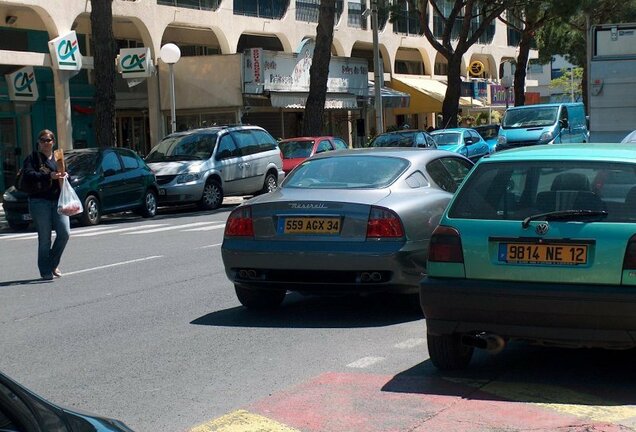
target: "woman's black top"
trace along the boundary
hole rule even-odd
[[[59,181],[50,179],[50,172],[58,170],[57,163],[53,158],[49,159],[47,156],[40,152],[34,151],[24,160],[23,167],[23,171],[26,181],[34,181],[49,182],[51,187],[41,192],[28,195],[31,198],[37,198],[58,201],[61,189]]]

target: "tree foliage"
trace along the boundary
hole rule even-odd
[[[479,38],[484,34],[491,24],[495,20],[506,10],[525,3],[520,0],[407,0],[411,10],[416,10],[423,33],[431,45],[446,59],[448,64],[447,83],[447,88],[444,101],[442,105],[443,127],[456,127],[461,93],[462,73],[462,63],[463,57],[471,46],[478,42]],[[436,36],[429,25],[429,6],[433,13],[433,20],[438,23],[437,28],[441,30],[441,37]],[[397,2],[392,8],[392,21],[400,12],[402,2]]]
[[[94,98],[95,112],[94,130],[96,135],[96,142],[98,147],[112,146],[116,145],[115,104],[115,73],[116,46],[112,26],[113,19],[112,10],[112,0],[92,0],[91,5],[91,11],[90,15],[92,38],[94,54],[95,94]]]
[[[574,101],[580,101],[583,93],[581,84],[583,75],[583,68],[579,67],[562,69],[561,74],[558,78],[552,79],[550,83],[550,88],[558,90],[565,96],[569,97],[574,96]]]

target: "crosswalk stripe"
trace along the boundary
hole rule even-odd
[[[402,349],[408,349],[413,348],[417,346],[422,345],[426,343],[426,339],[424,338],[411,338],[394,345],[395,348]]]
[[[207,225],[215,223],[216,222],[196,222],[194,223],[187,224],[172,226],[165,227],[150,229],[145,229],[138,231],[125,233],[124,235],[129,235],[144,234],[165,231],[181,229],[185,227],[192,227],[196,226]],[[189,229],[184,231],[190,231]],[[146,228],[146,226],[143,227]]]
[[[386,359],[383,357],[376,357],[370,356],[368,357],[364,357],[360,359],[346,365],[347,367],[354,368],[365,368],[371,366],[384,360]]]
[[[116,229],[106,231],[92,232],[72,235],[72,237],[87,237],[100,235],[107,234],[130,231],[140,229],[136,226],[132,227]],[[148,225],[144,225],[145,228],[149,228],[163,226],[167,224],[150,224]]]
[[[188,229],[184,230],[185,231],[208,231],[217,229],[221,229],[225,228],[225,224],[221,224],[223,225],[219,225],[204,227]]]

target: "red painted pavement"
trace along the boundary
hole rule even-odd
[[[619,425],[598,423],[530,404],[507,401],[469,386],[448,381],[440,377],[402,376],[398,377],[366,374],[325,373],[307,382],[273,395],[250,406],[248,410],[305,432],[408,432],[522,431],[543,432],[553,431],[582,432],[616,432],[629,430]]]

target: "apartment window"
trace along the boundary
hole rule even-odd
[[[494,37],[495,31],[495,23],[494,21],[487,25],[485,30],[479,38],[477,43],[482,44],[488,44],[492,43]],[[474,7],[473,19],[471,23],[471,33],[475,32],[482,24],[484,20],[483,12],[481,7],[478,5]]]
[[[436,38],[441,38],[443,34],[445,27],[445,20],[441,17],[435,13],[433,21],[433,33]],[[439,8],[445,18],[448,18],[452,10],[454,5],[454,1],[449,0],[445,0],[441,2],[438,2]],[[463,17],[458,16],[455,21],[451,34],[452,39],[457,39],[463,21]]]
[[[348,26],[354,28],[367,29],[367,19],[362,16],[362,12],[366,9],[366,0],[348,0]]]
[[[217,10],[222,0],[157,0],[158,5],[170,6],[187,8],[203,10]]]
[[[296,20],[304,22],[318,22],[320,2],[320,0],[295,0],[296,8]],[[335,25],[338,21],[343,11],[343,0],[336,0],[335,4],[336,6],[336,16],[334,22]]]
[[[280,19],[283,17],[288,7],[289,1],[287,0],[234,0],[233,6],[234,14],[237,15],[243,15],[257,17],[261,18]]]
[[[393,32],[409,35],[422,35],[423,33],[419,21],[419,15],[416,9],[410,10],[409,2],[406,0],[401,0],[397,3],[400,9],[395,18],[393,25]]]
[[[523,28],[523,22],[508,10],[506,18],[509,23],[513,24],[514,27],[510,26],[507,27],[507,45],[513,47],[518,47],[521,39],[521,33],[518,29]]]
[[[543,65],[539,62],[535,60],[530,60],[528,67],[528,73],[531,74],[542,74],[543,72]]]

